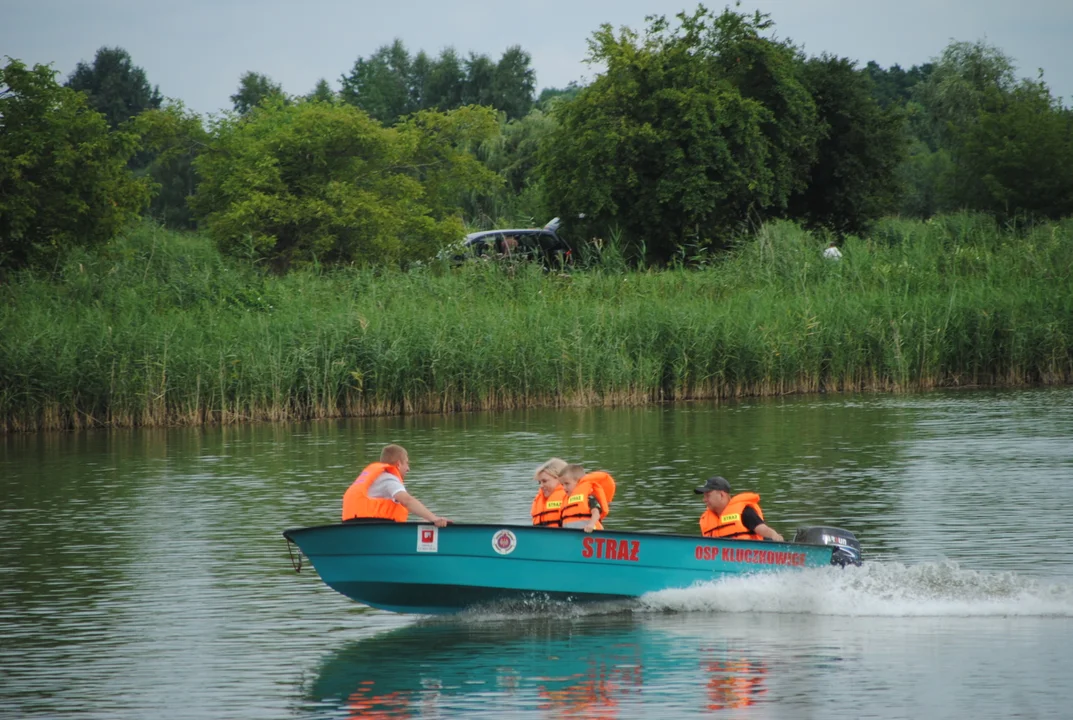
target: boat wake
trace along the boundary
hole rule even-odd
[[[822,616],[897,617],[1073,617],[1073,585],[1030,578],[1010,572],[987,572],[964,569],[954,562],[907,565],[895,562],[870,562],[859,568],[827,568],[732,577],[684,588],[648,593],[638,600],[597,603],[576,603],[536,596],[475,607],[453,617],[466,623],[554,616],[565,619],[605,615],[697,612],[807,614]]]
[[[835,568],[811,569],[794,572],[734,577],[681,589],[665,590],[644,595],[639,602],[641,611],[656,612],[789,613],[844,616],[913,617],[995,617],[1010,616],[1033,617],[1073,617],[1073,585],[1045,582],[1008,572],[985,572],[963,569],[955,563],[927,563],[909,566],[894,562],[870,562],[859,568]]]

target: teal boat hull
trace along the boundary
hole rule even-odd
[[[350,523],[286,530],[283,535],[309,559],[325,583],[346,597],[373,607],[401,613],[436,614],[453,613],[474,606],[521,599],[542,599],[578,602],[607,601],[636,598],[648,593],[737,575],[832,565],[832,546],[715,539],[681,535],[603,531],[587,534],[580,531],[522,526],[461,524],[438,528],[422,523],[383,523]]]

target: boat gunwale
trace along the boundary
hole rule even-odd
[[[812,548],[832,548],[832,553],[835,546],[818,543],[805,543],[790,541],[781,541],[707,537],[702,535],[690,535],[679,533],[667,533],[654,531],[620,530],[603,529],[584,534],[591,536],[612,534],[617,535],[649,537],[680,538],[692,541],[705,541],[713,543],[730,542],[736,543],[743,542],[775,546],[796,546]],[[372,526],[377,527],[398,525],[409,526],[432,525],[428,522],[407,522],[399,523],[391,520],[365,519],[358,521],[349,521],[302,527],[290,528],[282,531],[282,535],[291,543],[300,544],[290,535],[293,533],[339,527],[351,527]],[[523,525],[515,523],[452,523],[446,527],[473,528],[520,529],[525,530],[555,532],[584,532],[579,530],[554,527]]]

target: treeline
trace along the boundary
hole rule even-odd
[[[692,262],[737,240],[744,229],[784,217],[841,237],[860,233],[891,212],[919,218],[959,209],[987,212],[1002,221],[1029,222],[1073,214],[1073,117],[1040,80],[1017,79],[1012,60],[987,43],[952,43],[934,62],[904,71],[827,55],[811,57],[776,36],[769,15],[701,9],[652,21],[641,31],[599,28],[590,41],[591,59],[605,67],[590,84],[535,94],[536,78],[527,52],[512,46],[499,59],[447,49],[435,57],[395,42],[355,61],[335,92],[324,79],[306,95],[291,95],[264,74],[246,72],[232,98],[234,111],[209,121],[163,97],[122,48],[101,48],[92,64],[81,63],[62,86],[50,68],[11,61],[0,70],[0,268],[53,267],[68,248],[105,242],[134,217],[144,213],[172,228],[202,228],[229,254],[281,271],[305,264],[397,265],[425,261],[461,237],[466,225],[543,221],[558,214],[576,245],[613,238],[635,260]]]

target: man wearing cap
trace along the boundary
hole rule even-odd
[[[731,496],[731,489],[727,480],[720,476],[713,476],[702,486],[694,489],[695,494],[703,494],[708,509],[700,518],[700,526],[703,536],[716,538],[784,541],[783,537],[776,531],[765,523],[759,503],[760,497],[757,493],[746,492]]]

